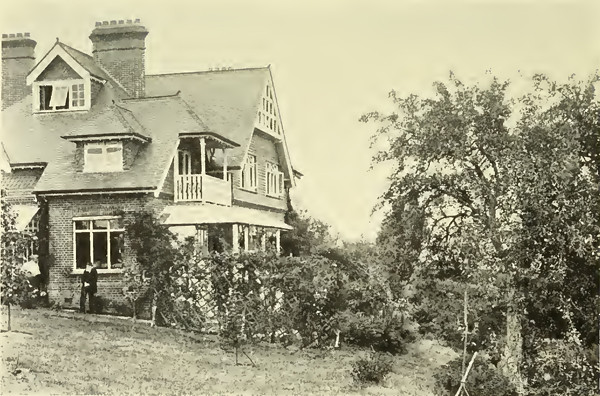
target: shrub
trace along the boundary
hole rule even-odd
[[[392,370],[393,362],[390,356],[386,354],[374,352],[365,357],[354,362],[351,374],[355,382],[355,383],[363,385],[370,384],[380,384]]]
[[[394,317],[390,318],[374,318],[362,316],[356,316],[350,321],[345,338],[349,343],[364,347],[370,347],[379,352],[386,352],[392,354],[401,354],[406,352],[406,344],[414,339],[413,335],[407,330],[403,326],[399,318]]]
[[[466,380],[466,386],[467,390],[471,396],[517,396],[517,392],[513,385],[503,376],[499,372],[495,366],[482,358],[477,357]],[[435,381],[435,394],[442,396],[454,396],[460,385],[462,377],[462,356],[440,367],[434,375]],[[470,355],[466,361],[470,361]]]
[[[581,396],[594,395],[598,384],[597,379],[597,366],[594,367],[587,350],[580,344],[568,340],[545,339],[537,341],[531,354],[526,357],[523,369],[528,382],[529,396],[548,396],[552,395]]]

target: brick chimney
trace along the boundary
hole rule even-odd
[[[19,33],[15,34],[2,34],[2,110],[16,102],[21,100],[31,92],[31,88],[26,85],[26,77],[35,65],[35,59],[34,52],[37,42],[31,39],[29,33]]]
[[[132,97],[143,97],[145,93],[145,38],[149,32],[140,23],[140,19],[133,20],[126,20],[96,22],[96,26],[89,37],[93,44],[93,58],[104,67],[109,73],[114,78],[125,88]]]

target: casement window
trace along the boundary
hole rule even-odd
[[[255,155],[247,155],[246,162],[242,170],[240,179],[241,187],[245,189],[253,190],[257,190],[257,161]]]
[[[279,167],[276,163],[266,162],[266,194],[273,197],[280,197],[283,195],[284,183],[284,177],[283,172],[279,171]]]
[[[258,124],[265,129],[278,135],[281,134],[281,129],[278,123],[277,110],[276,112],[275,105],[273,89],[268,85],[267,85],[263,96],[261,102],[261,107],[258,111]]]
[[[119,269],[123,268],[124,229],[121,217],[95,217],[75,219],[73,223],[74,256],[75,266],[76,269],[84,269],[87,263],[95,263],[97,268],[102,269]]]
[[[86,97],[85,86],[83,82],[74,81],[76,82],[59,82],[52,84],[40,84],[38,87],[39,91],[39,111],[76,110],[80,110],[86,108]]]
[[[84,172],[118,172],[123,170],[123,149],[122,142],[118,141],[116,142],[108,142],[86,143],[84,147]]]

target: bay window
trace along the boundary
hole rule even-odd
[[[75,219],[73,223],[74,252],[75,266],[76,269],[84,269],[87,263],[95,263],[97,268],[102,269],[119,269],[123,268],[124,229],[121,217],[98,217]]]

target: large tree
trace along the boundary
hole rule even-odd
[[[494,78],[484,85],[466,85],[451,75],[448,83],[435,82],[435,95],[429,98],[416,96],[400,97],[393,91],[390,96],[398,110],[392,114],[368,113],[361,120],[381,123],[374,138],[388,144],[375,158],[375,162],[392,162],[395,166],[390,178],[390,186],[380,202],[389,209],[386,221],[387,233],[402,239],[404,247],[413,248],[411,255],[420,269],[433,267],[470,287],[478,287],[488,299],[490,306],[500,306],[504,314],[504,341],[500,365],[504,373],[520,385],[519,365],[522,361],[522,325],[530,307],[542,308],[535,301],[539,300],[550,285],[554,291],[551,299],[562,319],[589,307],[595,291],[566,286],[569,277],[585,274],[587,283],[593,283],[599,236],[598,161],[599,106],[592,89],[599,76],[584,82],[571,81],[563,85],[556,84],[541,76],[534,77],[533,92],[515,100],[507,94],[510,84]],[[408,226],[397,219],[414,219],[423,216],[426,230]],[[418,243],[407,244],[411,236],[418,236]]]

